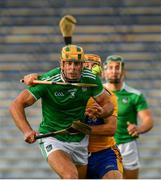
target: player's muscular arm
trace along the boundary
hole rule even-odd
[[[102,110],[97,110],[99,111],[98,112],[100,111],[100,113],[99,117],[102,118],[106,118],[110,116],[111,115],[112,115],[114,108],[114,106],[110,99],[110,95],[106,92],[108,91],[104,91],[101,95],[95,98],[96,102],[101,106]]]
[[[25,90],[21,92],[17,97],[11,104],[9,108],[11,114],[17,127],[21,130],[24,135],[24,138],[26,142],[28,142],[27,137],[30,136],[32,137],[33,141],[35,140],[33,138],[36,134],[37,133],[33,131],[29,123],[26,118],[25,111],[24,109],[29,106],[30,106],[36,101],[35,99],[29,91]]]
[[[141,123],[139,127],[138,126],[138,131],[140,134],[145,133],[152,129],[153,125],[153,119],[151,111],[148,109],[138,112],[138,115],[141,121]]]
[[[137,135],[142,134],[148,132],[153,126],[153,121],[151,111],[148,109],[144,110],[143,110],[139,112],[138,111],[138,116],[141,121],[140,125],[133,124],[132,125],[129,121],[127,125],[129,126],[127,128],[129,133],[131,136],[139,136]]]
[[[98,125],[92,126],[91,125],[92,131],[92,133],[90,134],[96,135],[111,136],[113,136],[116,130],[117,124],[117,117],[115,116],[111,116],[105,119],[104,120],[105,124]]]

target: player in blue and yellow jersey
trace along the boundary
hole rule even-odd
[[[137,179],[138,177],[140,163],[139,162],[139,155],[137,147],[137,139],[139,135],[148,131],[152,128],[153,124],[152,116],[147,104],[146,99],[140,91],[133,88],[129,86],[124,82],[125,74],[125,65],[124,61],[122,57],[118,55],[111,55],[113,56],[108,56],[104,65],[104,77],[108,82],[103,85],[109,89],[117,96],[118,102],[118,114],[117,129],[115,135],[115,139],[123,158],[124,172],[124,178],[129,179]],[[137,116],[138,116],[142,122],[138,123]]]
[[[115,95],[110,91],[107,88],[106,91],[111,94],[110,98],[114,105],[114,110],[112,115],[105,119],[101,118],[99,118],[99,114],[95,113],[95,107],[98,105],[92,97],[89,100],[87,104],[86,113],[87,114],[86,119],[86,123],[90,125],[92,129],[92,133],[89,138],[89,145],[88,149],[89,153],[88,163],[87,178],[90,179],[121,179],[122,177],[123,167],[122,162],[122,158],[114,140],[114,134],[116,129],[117,123],[117,110],[118,112],[117,103],[117,99]],[[101,57],[95,54],[86,54],[85,57],[85,62],[84,66],[92,70],[93,73],[100,76],[102,71],[101,64]],[[93,110],[94,112],[91,111]]]
[[[32,129],[31,125],[27,119],[25,112],[25,108],[34,104],[37,100],[41,99],[42,105],[42,120],[39,127],[39,133],[43,133],[42,134],[67,128],[75,121],[78,120],[84,122],[84,117],[87,101],[92,96],[99,105],[100,115],[104,118],[110,116],[113,111],[113,105],[110,100],[110,96],[104,89],[100,78],[93,74],[90,70],[83,68],[84,54],[82,47],[75,45],[69,45],[62,48],[60,62],[60,68],[56,68],[52,70],[52,75],[51,79],[57,82],[71,82],[92,84],[96,84],[98,87],[81,87],[69,85],[47,85],[42,84],[31,86],[21,92],[14,101],[10,104],[10,111],[16,125],[22,132],[24,136],[24,140],[28,143],[34,143],[35,141],[36,131]],[[85,178],[88,159],[88,136],[81,133],[74,135],[57,135],[53,137],[43,138],[40,142],[40,147],[51,168],[62,178],[67,179],[72,179]],[[42,79],[48,79],[48,73],[39,77]]]

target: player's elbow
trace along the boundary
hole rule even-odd
[[[153,120],[151,119],[148,124],[149,126],[148,131],[152,129],[154,125]]]
[[[152,116],[148,116],[150,117],[146,117],[148,118],[144,121],[143,126],[147,127],[146,128],[146,132],[151,130],[153,127],[154,123],[152,122],[154,122],[152,118]]]
[[[14,102],[13,100],[9,106],[9,112],[12,114],[16,109],[16,100],[14,100]]]
[[[117,127],[117,117],[113,115],[105,119],[104,120],[106,126],[107,124],[108,132],[107,130],[108,134],[108,135],[113,136],[115,134]]]
[[[107,127],[108,130],[104,133],[108,136],[114,136],[114,135],[116,131],[116,125],[114,124],[112,125],[108,125],[108,129]]]
[[[113,136],[114,136],[114,135],[116,131],[116,127],[114,126],[112,127],[111,128],[111,134],[109,135]]]

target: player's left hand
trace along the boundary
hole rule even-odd
[[[127,122],[127,128],[129,135],[134,136],[132,137],[136,136],[140,135],[139,134],[138,128],[136,124],[133,124],[129,122]]]
[[[37,134],[37,132],[33,130],[29,131],[24,133],[24,141],[30,144],[34,143],[36,140],[35,138]]]

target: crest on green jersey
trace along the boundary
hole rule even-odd
[[[122,103],[127,104],[128,102],[128,97],[123,97],[122,99]]]

